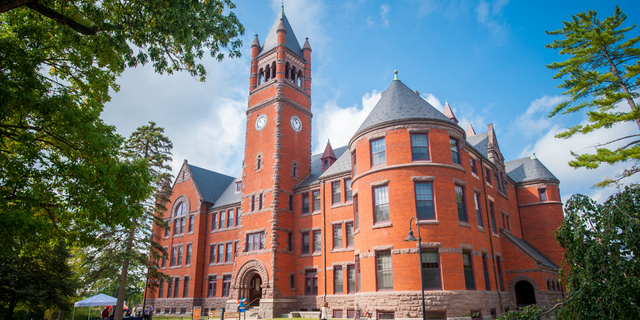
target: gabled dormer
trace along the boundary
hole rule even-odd
[[[447,101],[445,99],[445,104],[443,112],[443,114],[453,122],[457,124],[458,122],[458,121],[453,112]]]
[[[330,143],[330,141],[328,141],[323,154],[321,158],[322,168],[322,172],[326,171],[337,159],[337,158]]]

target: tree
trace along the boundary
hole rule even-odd
[[[640,251],[640,187],[633,186],[613,195],[602,205],[583,195],[574,195],[565,206],[565,219],[556,234],[556,238],[565,250],[563,268],[561,272],[562,283],[567,289],[567,294],[562,306],[556,314],[558,319],[636,319],[640,313],[640,261],[638,255]]]
[[[603,21],[599,20],[595,11],[590,11],[571,16],[573,21],[564,21],[564,28],[546,33],[550,35],[560,35],[564,38],[554,40],[547,48],[560,49],[559,54],[571,56],[568,60],[547,65],[551,70],[558,70],[553,79],[566,78],[560,87],[568,90],[562,94],[571,96],[569,100],[558,104],[548,117],[561,113],[566,114],[587,110],[588,124],[574,126],[555,136],[559,138],[568,138],[576,134],[584,134],[603,128],[610,128],[617,123],[635,121],[640,130],[640,112],[634,100],[639,96],[640,82],[640,49],[635,46],[640,40],[640,36],[626,40],[624,36],[636,26],[620,28],[627,17],[617,5],[614,16],[608,17]],[[601,187],[615,183],[640,171],[640,146],[639,133],[592,146],[596,149],[596,154],[579,154],[572,152],[575,159],[568,163],[574,168],[583,167],[594,169],[603,163],[613,164],[621,162],[632,161],[632,166],[624,171],[616,178],[606,178],[596,185]],[[629,105],[629,112],[617,110],[616,105],[623,102]],[[621,146],[611,149],[605,147],[613,144]]]

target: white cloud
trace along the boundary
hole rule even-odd
[[[547,117],[547,114],[558,104],[568,99],[563,96],[544,96],[544,97],[534,100],[523,114],[518,115],[511,127],[511,133],[518,132],[519,134],[523,134],[527,137],[532,137],[537,136],[552,127],[554,121]]]
[[[326,11],[326,6],[324,0],[284,0],[285,13],[295,33],[301,47],[303,46],[306,37],[308,37],[315,57],[323,56],[326,49],[331,47],[327,45],[331,40],[325,29],[323,22]],[[279,13],[281,10],[282,0],[272,0],[272,8],[275,13]]]
[[[454,103],[449,103],[452,110],[459,122],[458,124],[465,130],[470,122],[478,133],[486,131],[486,124],[485,120],[483,116],[475,112],[475,108],[471,104],[465,103],[456,102]],[[444,105],[435,95],[429,93],[421,95],[423,99],[424,99],[442,113],[444,109]]]
[[[478,22],[482,23],[486,22],[489,16],[489,4],[486,2],[481,0],[478,4],[476,8],[476,12],[478,17]]]
[[[316,144],[316,148],[313,153],[320,153],[324,151],[326,141],[330,139],[332,147],[335,148],[347,145],[350,139],[375,106],[381,97],[381,93],[375,90],[371,93],[366,93],[362,98],[362,108],[357,105],[345,108],[339,107],[334,100],[325,103],[322,109],[314,115],[313,130],[317,132],[318,143]]]
[[[483,0],[480,0],[475,9],[477,16],[478,23],[484,28],[490,31],[495,38],[495,40],[502,41],[505,39],[508,26],[505,19],[502,18],[502,12],[509,0],[495,0],[492,5]]]
[[[387,15],[389,11],[389,5],[384,4],[386,5],[381,5],[380,10],[381,8],[381,17],[385,28],[389,26],[389,21],[387,17]]]
[[[444,106],[437,97],[430,93],[429,93],[425,95],[421,95],[421,97],[427,101],[427,102],[433,106],[438,110],[441,112],[443,112],[444,108]]]

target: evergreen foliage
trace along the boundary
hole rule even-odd
[[[571,96],[569,100],[558,104],[548,117],[561,113],[565,114],[586,111],[588,118],[588,124],[575,126],[555,136],[561,138],[568,138],[578,133],[585,134],[600,129],[607,129],[618,123],[635,121],[640,130],[640,112],[634,99],[639,97],[640,81],[640,50],[637,46],[640,35],[627,40],[625,36],[633,30],[635,26],[620,28],[627,17],[617,5],[614,16],[599,20],[595,11],[584,12],[572,16],[572,20],[563,22],[564,28],[546,34],[564,36],[555,40],[546,48],[559,49],[559,54],[571,56],[568,60],[547,65],[551,70],[558,70],[553,79],[565,78],[560,87],[568,90],[562,94]],[[581,167],[594,169],[603,163],[614,164],[620,162],[633,161],[632,166],[624,171],[616,178],[606,178],[596,186],[607,186],[640,171],[640,146],[639,133],[628,136],[620,137],[611,141],[592,146],[596,148],[596,154],[579,154],[572,152],[575,159],[568,164],[574,168]],[[621,103],[629,104],[626,112],[617,107]],[[620,145],[614,149],[604,147],[612,144]]]

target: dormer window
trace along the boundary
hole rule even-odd
[[[323,167],[325,169],[329,168],[328,167],[328,162],[329,164],[328,160],[324,160]]]
[[[237,181],[236,184],[235,192],[237,193],[241,192],[242,186],[242,181]]]
[[[544,202],[548,200],[547,197],[546,188],[540,188],[542,189],[538,189],[539,196],[540,202]]]

